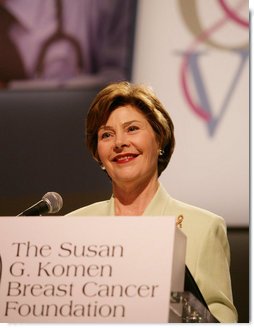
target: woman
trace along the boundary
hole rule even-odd
[[[220,217],[203,209],[197,208],[174,199],[170,196],[159,182],[158,178],[168,164],[175,146],[174,127],[168,113],[151,89],[142,85],[136,85],[125,82],[111,84],[99,92],[91,105],[87,118],[87,145],[95,159],[112,180],[113,195],[110,200],[99,202],[79,209],[69,214],[71,216],[100,215],[131,215],[164,216],[168,215],[183,218],[182,230],[187,237],[186,263],[207,303],[212,314],[221,322],[237,322],[237,313],[232,301],[232,296],[229,267],[229,248],[224,220]]]

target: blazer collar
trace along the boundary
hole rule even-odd
[[[171,199],[165,188],[161,185],[161,182],[157,191],[152,200],[146,209],[143,215],[146,216],[163,216],[165,213],[166,209],[169,205],[169,202],[171,202]]]

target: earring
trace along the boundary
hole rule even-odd
[[[101,161],[98,161],[98,163],[101,169],[104,170],[105,170],[105,166],[103,165]]]
[[[164,154],[164,150],[160,149],[159,152],[159,156],[163,156]]]

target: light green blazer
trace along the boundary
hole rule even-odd
[[[187,237],[186,263],[207,303],[211,312],[220,322],[229,323],[237,322],[237,312],[233,304],[229,266],[230,264],[230,253],[225,223],[222,218],[208,211],[181,202],[170,197],[162,185],[160,185],[159,189],[143,214],[145,216],[176,216],[183,215],[184,219],[182,225],[182,230]],[[114,216],[114,199],[112,196],[111,199],[89,205],[67,214],[69,216]]]

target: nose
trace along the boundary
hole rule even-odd
[[[121,152],[124,148],[129,147],[129,142],[127,136],[123,133],[119,133],[115,135],[114,151],[117,152]]]

